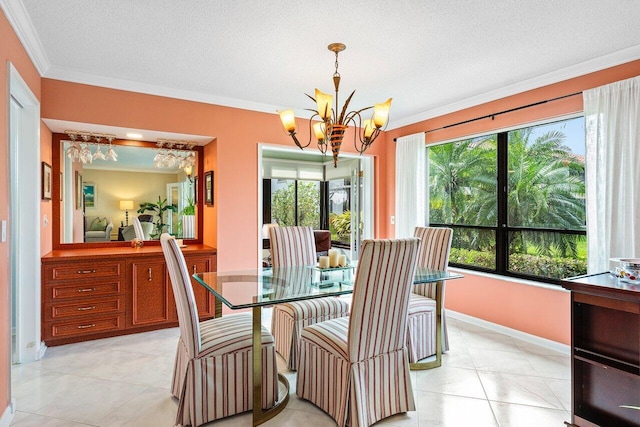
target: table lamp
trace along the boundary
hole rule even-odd
[[[132,210],[134,208],[133,201],[129,200],[121,200],[119,203],[120,210],[125,210],[126,226],[128,226],[128,210]]]

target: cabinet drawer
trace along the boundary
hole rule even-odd
[[[124,328],[124,316],[120,315],[112,315],[90,320],[80,320],[69,322],[60,322],[52,323],[48,325],[50,336],[53,338],[58,338],[70,336],[78,336],[92,334],[97,332],[101,332],[117,330]]]
[[[74,317],[108,313],[117,313],[123,309],[122,303],[120,297],[108,297],[110,298],[94,299],[91,301],[87,301],[68,303],[58,303],[48,305],[45,310],[45,321],[55,320]]]
[[[117,294],[121,293],[121,283],[118,279],[114,281],[104,281],[100,283],[93,283],[89,281],[85,283],[50,285],[47,286],[47,293],[44,298],[49,298],[54,301],[69,298],[92,298],[96,296],[103,296]]]
[[[109,263],[105,264],[87,263],[77,263],[79,264],[67,265],[58,265],[46,266],[45,271],[45,281],[55,281],[75,279],[80,279],[91,280],[96,277],[119,277],[122,272],[122,267],[121,263]]]

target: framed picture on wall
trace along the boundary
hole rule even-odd
[[[214,171],[207,171],[204,176],[205,180],[204,185],[205,183],[205,202],[207,205],[214,206]]]
[[[63,199],[63,191],[64,185],[63,174],[64,173],[60,172],[60,176],[59,187],[60,191],[59,192],[60,200],[62,203]]]
[[[52,170],[51,165],[45,162],[42,162],[42,171],[41,196],[42,200],[51,200],[52,192]]]
[[[77,210],[79,210],[83,208],[83,184],[82,175],[77,171],[75,171],[75,206]]]
[[[95,183],[89,182],[84,182],[83,185],[84,205],[86,209],[93,209],[97,208],[97,188]]]

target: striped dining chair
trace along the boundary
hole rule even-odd
[[[275,339],[276,350],[285,360],[289,369],[295,371],[298,367],[298,354],[300,335],[303,327],[323,321],[349,315],[349,306],[347,302],[335,297],[326,297],[274,305],[272,316],[272,333]],[[308,226],[269,227],[270,243],[274,273],[281,267],[300,266],[310,266],[316,264],[316,255],[314,234],[312,227]],[[295,283],[299,280],[290,280],[284,282]],[[295,289],[287,292],[295,294]],[[286,293],[288,290],[280,290]]]
[[[429,356],[436,354],[436,283],[431,283],[414,285],[409,304],[409,320],[407,336],[410,362],[414,363]],[[447,270],[453,230],[449,228],[433,227],[415,227],[414,236],[420,238],[421,242],[417,263],[418,267],[440,270]],[[442,351],[448,351],[449,347],[444,307],[445,295],[445,286],[443,282],[442,287]]]
[[[176,424],[182,426],[198,426],[225,417],[250,410],[253,406],[252,383],[252,317],[250,313],[234,314],[199,322],[197,310],[188,270],[182,253],[175,239],[165,232],[160,239],[169,273],[177,307],[180,333],[172,383],[172,394],[179,399]],[[262,344],[263,382],[262,408],[272,407],[277,397],[278,390],[276,357],[273,338],[267,329],[263,327],[261,336]]]
[[[330,415],[339,426],[364,427],[395,414],[416,410],[410,377],[406,338],[408,305],[414,276],[419,243],[417,238],[392,240],[363,240],[355,282],[350,316],[319,323],[304,328],[301,336],[299,369],[297,375],[296,393],[299,397],[310,401]]]

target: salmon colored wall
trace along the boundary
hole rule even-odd
[[[0,219],[8,222],[10,209],[9,202],[8,149],[9,134],[7,121],[9,100],[8,95],[8,62],[12,63],[36,97],[40,100],[40,77],[2,11],[0,11],[0,134]],[[10,323],[9,278],[9,241],[0,243],[0,311],[2,318],[0,325],[0,414],[1,417],[9,403],[9,373],[7,369],[10,362],[10,334],[9,327]],[[50,152],[42,151],[42,160],[46,161],[51,164]],[[46,135],[42,136],[41,145],[46,145]],[[47,246],[45,232],[43,247]],[[45,205],[42,212],[46,212]],[[7,223],[8,230],[11,224]]]
[[[257,250],[260,234],[257,222],[258,202],[258,182],[257,152],[259,143],[280,144],[292,147],[294,143],[283,131],[276,113],[270,114],[156,96],[47,79],[42,79],[43,96],[42,117],[46,118],[107,125],[211,136],[216,139],[205,148],[204,161],[204,171],[214,170],[214,207],[204,207],[204,243],[218,248],[218,267],[220,271],[254,267],[258,265]],[[388,179],[385,170],[376,170],[376,197],[385,200],[382,195],[387,188],[378,181]],[[375,156],[382,152],[386,139],[380,139],[367,153]],[[352,134],[347,133],[342,151],[355,152],[351,143]],[[386,207],[379,204],[376,208],[377,212],[386,211]]]
[[[204,222],[203,231],[203,243],[217,248],[217,222],[210,219],[213,218],[217,218],[217,207],[219,203],[218,194],[219,179],[214,172],[213,182],[214,186],[214,202],[213,206],[208,206],[204,203],[204,211],[205,217],[209,220]],[[204,147],[204,172],[216,169],[217,161],[217,140],[215,140]],[[204,185],[204,177],[199,177],[198,185]]]
[[[467,272],[464,279],[451,281],[447,286],[446,305],[449,309],[538,336],[566,344],[570,344],[570,297],[567,291],[525,285],[504,279],[493,279]],[[398,137],[426,131],[427,144],[505,128],[545,119],[558,117],[583,111],[582,95],[573,96],[533,107],[441,130],[434,130],[445,126],[526,105],[579,92],[613,82],[640,75],[640,60],[625,64],[543,87],[389,131],[386,136],[391,140]],[[390,175],[387,188],[387,218],[395,213],[395,147],[387,146],[385,157],[387,164],[386,170]],[[389,237],[395,233],[394,227],[389,225]]]

